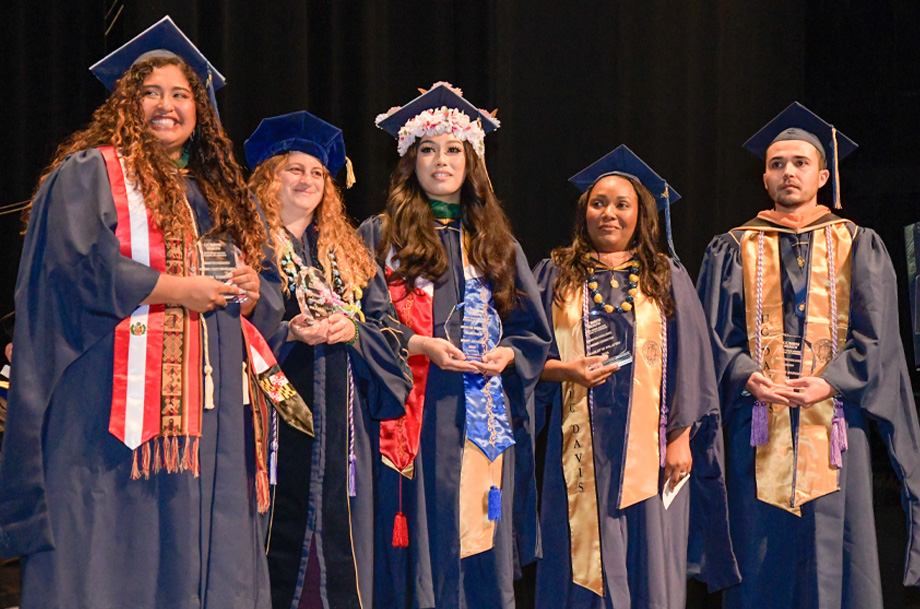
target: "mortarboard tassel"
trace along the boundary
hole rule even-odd
[[[494,484],[490,489],[488,495],[488,519],[491,521],[500,521],[502,516],[501,511],[502,513],[501,491]]]
[[[834,182],[833,195],[834,209],[841,209],[839,181],[839,170],[837,146],[837,133],[836,128],[832,126],[831,128],[833,151],[833,176]]]
[[[676,253],[673,240],[670,211],[670,188],[665,182],[665,188],[663,195],[665,202],[664,211],[665,221],[666,237],[669,250],[671,256],[674,261],[680,263],[679,259]]]
[[[217,104],[215,90],[213,86],[213,75],[210,66],[208,66],[208,76],[206,86],[208,93],[209,99],[212,105],[217,122],[220,124],[221,122]]]
[[[346,155],[345,160],[346,176],[345,183],[346,189],[350,189],[356,182],[356,178],[355,175],[352,161]]]

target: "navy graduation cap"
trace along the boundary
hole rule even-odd
[[[656,200],[658,209],[664,211],[667,242],[672,258],[678,260],[673,243],[670,213],[670,205],[682,197],[662,178],[625,145],[621,145],[569,179],[569,181],[583,193],[588,191],[599,180],[604,177],[615,175],[634,179],[646,187]]]
[[[397,110],[376,122],[377,126],[385,131],[393,137],[398,137],[400,129],[410,120],[425,110],[445,107],[459,110],[468,116],[471,121],[480,120],[483,131],[487,134],[499,127],[500,123],[489,114],[482,111],[468,101],[455,89],[446,83],[437,83],[431,88]]]
[[[91,71],[109,90],[113,90],[117,82],[142,56],[175,55],[179,57],[192,68],[206,86],[213,106],[217,108],[214,92],[226,84],[225,78],[207,59],[201,52],[167,15],[123,45],[110,53],[90,67]]]
[[[264,119],[244,144],[248,164],[253,170],[264,161],[276,155],[291,151],[298,151],[311,155],[320,160],[333,177],[345,166],[349,166],[345,186],[350,187],[355,181],[346,153],[342,131],[337,127],[305,111],[291,113]]]
[[[834,207],[840,209],[839,192],[839,180],[838,161],[853,152],[858,146],[852,139],[837,131],[835,127],[825,121],[796,101],[789,105],[748,140],[743,146],[761,159],[765,159],[767,150],[771,144],[777,141],[795,140],[808,142],[815,146],[831,171]]]

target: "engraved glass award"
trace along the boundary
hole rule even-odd
[[[445,335],[450,342],[464,353],[469,360],[481,361],[483,355],[497,347],[502,337],[502,323],[498,312],[489,304],[482,302],[467,302],[456,305],[452,310],[444,324]]]
[[[578,355],[590,357],[600,355],[606,356],[605,361],[600,365],[605,366],[616,364],[619,368],[632,363],[633,357],[629,349],[632,342],[633,328],[627,319],[620,313],[607,313],[603,311],[593,310],[583,317],[581,323],[575,325],[572,331],[574,348]]]
[[[308,265],[300,270],[296,284],[295,291],[301,311],[306,318],[309,326],[337,312],[351,315],[345,302],[334,290],[320,270]]]
[[[233,270],[237,267],[239,250],[227,235],[205,235],[199,239],[201,261],[200,262],[201,274],[211,277],[222,282],[227,282]],[[239,296],[227,297],[227,302],[239,302]]]

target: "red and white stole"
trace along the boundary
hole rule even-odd
[[[198,473],[198,439],[201,435],[202,402],[201,389],[201,365],[202,349],[198,314],[181,308],[163,305],[141,305],[115,328],[113,392],[109,431],[129,448],[135,451],[132,478],[146,477],[164,468],[169,472],[189,470]],[[106,165],[118,220],[115,233],[120,243],[121,254],[161,272],[180,275],[189,274],[188,256],[183,242],[167,243],[135,184],[127,176],[124,162],[112,147],[101,147],[101,152]]]

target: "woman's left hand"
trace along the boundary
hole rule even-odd
[[[327,318],[328,325],[327,344],[344,343],[352,341],[357,336],[357,326],[351,319],[344,315],[339,313],[334,313]]]
[[[514,360],[514,351],[508,347],[499,346],[484,354],[481,361],[470,361],[478,370],[478,371],[486,376],[495,376],[501,374],[504,369]]]
[[[689,444],[690,436],[690,426],[685,428],[672,431],[667,443],[664,473],[665,484],[669,484],[672,491],[684,477],[689,476],[692,466],[692,457]]]
[[[227,283],[238,287],[246,291],[246,294],[240,297],[241,314],[247,318],[251,315],[260,297],[260,278],[253,268],[244,264],[233,269]]]

